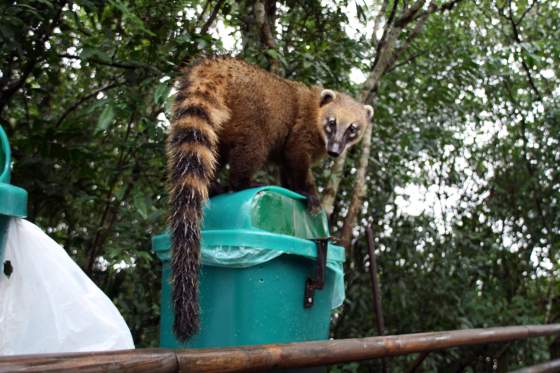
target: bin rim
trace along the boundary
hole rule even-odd
[[[256,195],[262,192],[266,191],[270,191],[298,200],[304,200],[308,198],[303,195],[298,193],[280,186],[274,185],[265,185],[257,187],[244,189],[235,193],[239,195],[244,194],[252,195]],[[221,194],[213,198],[228,198],[228,194]]]
[[[0,164],[0,183],[10,183],[10,172],[11,156],[11,152],[9,143],[7,135],[1,124],[0,126],[0,150],[4,155],[4,160],[3,164]]]
[[[11,153],[10,146],[7,135],[1,124],[0,126],[0,150],[4,155],[3,164],[0,164],[0,215],[4,215],[14,217],[20,217],[22,218],[27,216],[27,201],[28,195],[27,191],[19,187],[10,184],[10,180],[11,172],[10,168],[11,164]]]
[[[202,237],[201,244],[202,251],[206,248],[229,246],[246,247],[265,249],[279,251],[283,253],[303,256],[309,258],[317,258],[316,244],[312,240],[254,229],[224,229],[222,230],[204,230],[200,233]],[[152,237],[152,248],[161,260],[165,260],[169,258],[169,251],[171,248],[171,244],[169,232],[166,232]],[[345,260],[345,252],[344,247],[328,243],[327,260],[343,263]]]

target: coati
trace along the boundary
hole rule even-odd
[[[345,94],[284,79],[235,58],[217,57],[203,60],[184,70],[178,81],[171,128],[167,143],[168,163],[168,176],[170,184],[170,223],[172,239],[172,301],[175,312],[174,331],[179,340],[184,341],[197,332],[199,324],[198,287],[200,228],[203,206],[208,197],[211,184],[217,171],[228,163],[230,167],[229,186],[232,191],[254,186],[252,176],[268,162],[276,163],[280,169],[281,185],[307,196],[309,209],[317,210],[320,205],[310,167],[327,154],[336,158],[348,147],[358,142],[373,116],[373,107],[360,104]]]

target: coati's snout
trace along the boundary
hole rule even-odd
[[[337,142],[329,142],[327,145],[327,151],[328,155],[334,158],[338,157],[343,151],[344,150],[344,146],[341,144]]]
[[[321,93],[319,124],[319,128],[323,135],[327,154],[335,158],[341,155],[346,149],[359,141],[370,122],[373,115],[373,108],[368,105],[363,105],[348,96],[325,88]]]

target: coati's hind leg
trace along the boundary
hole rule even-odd
[[[280,178],[280,185],[285,188],[292,190],[294,188],[291,180],[291,176],[289,170],[286,166],[280,166],[279,170]]]
[[[222,172],[224,168],[225,162],[222,151],[220,150],[215,172],[214,177],[208,188],[208,193],[209,197],[213,197],[220,194],[224,194],[230,190],[224,182],[220,182],[219,177]]]
[[[230,151],[229,157],[230,161],[230,170],[229,183],[232,190],[235,191],[260,186],[260,184],[253,182],[253,177],[258,170],[262,169],[266,162],[268,155],[265,150],[252,144],[238,143]]]
[[[228,188],[217,180],[213,180],[209,187],[208,192],[208,194],[210,198],[218,195],[223,194],[229,191]]]

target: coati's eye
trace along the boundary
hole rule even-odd
[[[351,136],[355,136],[357,133],[359,128],[357,124],[353,123],[348,127],[348,131]]]
[[[325,129],[327,133],[331,133],[336,132],[336,119],[334,118],[327,118],[327,122],[325,126]]]

